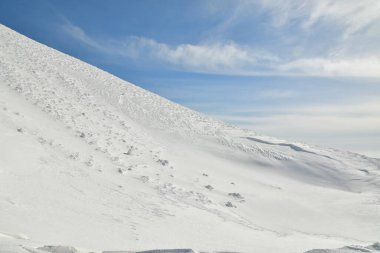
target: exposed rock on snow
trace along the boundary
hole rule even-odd
[[[214,188],[210,185],[206,185],[205,188],[209,190],[213,190]]]
[[[243,200],[244,199],[242,195],[239,193],[228,193],[228,195],[236,199]]]
[[[158,159],[157,162],[161,164],[163,166],[165,166],[169,164],[168,160],[162,159]]]
[[[227,207],[231,207],[235,208],[238,207],[231,202],[229,201],[225,203],[226,208]]]

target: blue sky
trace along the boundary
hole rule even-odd
[[[178,0],[147,1],[143,0],[82,1],[60,0],[0,0],[0,23],[40,42],[78,58],[174,101],[234,124],[276,137],[353,151],[380,157],[380,1],[376,0],[253,0],[249,1],[237,0],[194,0],[190,1]]]

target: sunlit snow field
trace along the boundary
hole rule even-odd
[[[48,252],[63,253],[118,250],[139,251],[154,249],[192,249],[204,252],[224,251],[235,252],[305,252],[312,249],[338,248],[348,245],[361,245],[341,250],[336,252],[379,252],[380,218],[380,160],[350,152],[314,146],[270,137],[227,124],[174,103],[89,65],[31,40],[1,25],[0,27],[0,252],[22,253],[27,252],[37,253]],[[68,245],[75,248],[50,247],[46,245]]]

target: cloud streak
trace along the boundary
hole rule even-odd
[[[270,12],[273,21],[276,26],[284,26],[296,20],[299,25],[305,29],[310,29],[321,23],[325,23],[328,25],[335,25],[340,26],[344,29],[341,30],[343,36],[347,37],[367,28],[372,24],[379,21],[380,17],[380,2],[376,0],[363,0],[359,1],[355,0],[323,0],[313,1],[291,0],[258,0],[256,1],[241,1],[241,5],[258,5]],[[240,8],[240,10],[246,10],[247,8]]]
[[[81,28],[70,23],[66,23],[63,27],[63,31],[69,36],[103,53],[119,56],[131,59],[146,60],[162,62],[168,64],[168,66],[187,71],[216,73],[228,70],[235,72],[246,68],[250,66],[266,63],[278,62],[279,58],[267,52],[252,49],[238,45],[234,42],[218,43],[184,44],[173,46],[163,43],[158,42],[152,39],[142,37],[130,36],[126,38],[118,40],[103,40],[92,38]]]
[[[74,25],[71,23],[65,18],[65,24],[61,26],[64,33],[73,38],[87,45],[97,49],[100,50],[102,49],[101,45],[96,41],[93,39],[88,35],[87,35],[85,31],[79,27]]]
[[[210,41],[195,43],[186,43],[174,45],[160,42],[151,38],[132,36],[117,39],[101,38],[90,36],[81,28],[69,22],[65,23],[62,27],[64,33],[80,42],[101,53],[117,57],[117,61],[132,60],[153,67],[171,69],[191,72],[227,75],[256,76],[310,76],[333,77],[380,77],[380,37],[378,38],[379,46],[374,42],[367,48],[360,42],[368,36],[368,41],[374,41],[374,34],[380,34],[380,1],[376,0],[327,0],[311,1],[289,0],[267,0],[245,1],[237,1],[235,8],[225,20],[216,27],[216,31],[232,29],[240,22],[247,21],[253,11],[257,15],[257,7],[271,19],[275,28],[282,29],[286,26],[295,26],[301,29],[295,37],[309,36],[313,33],[324,33],[331,26],[338,30],[337,38],[331,40],[327,48],[323,48],[316,52],[308,49],[306,54],[305,44],[295,41],[288,45],[282,44],[276,53],[264,45],[239,44],[231,40]],[[291,53],[297,48],[302,48],[301,52],[295,55]],[[319,44],[318,37],[317,41],[308,43]],[[359,53],[355,52],[356,48],[361,48]],[[285,36],[284,40],[294,40]],[[321,38],[320,40],[329,40],[329,38]]]
[[[311,58],[299,59],[282,64],[276,67],[279,73],[285,73],[297,75],[314,76],[324,76],[329,77],[340,76],[363,77],[380,77],[380,58],[374,57],[354,57],[350,58]]]
[[[232,69],[243,68],[248,65],[254,65],[259,62],[272,61],[277,61],[276,57],[267,53],[255,51],[242,47],[232,42],[224,43],[200,44],[181,44],[176,46],[172,46],[150,39],[138,37],[133,37],[124,40],[123,45],[125,48],[125,55],[132,58],[141,57],[139,58],[146,57],[168,63],[174,66],[178,66],[186,70],[199,71],[218,71],[228,69]]]

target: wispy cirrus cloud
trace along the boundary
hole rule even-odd
[[[244,0],[239,3],[246,8],[239,8],[240,12],[248,11],[247,5],[251,6],[256,5],[262,7],[265,11],[269,12],[271,18],[276,26],[284,26],[296,21],[296,24],[305,29],[311,29],[319,24],[323,23],[331,26],[341,26],[340,34],[346,37],[368,28],[371,25],[380,21],[380,2],[376,0],[364,0],[360,1],[352,0],[322,0],[314,1],[292,0],[264,0],[248,1]]]
[[[125,47],[125,55],[129,57],[138,58],[146,57],[151,58],[168,63],[174,66],[178,66],[184,69],[201,72],[204,71],[214,71],[216,72],[228,69],[236,69],[243,68],[248,65],[254,65],[260,62],[274,62],[278,60],[278,58],[268,53],[242,47],[233,42],[219,43],[182,44],[174,46],[158,42],[152,39],[137,37],[130,37],[123,41],[123,47]]]
[[[65,18],[64,17],[65,22],[61,27],[64,33],[65,33],[71,37],[87,45],[97,49],[100,50],[102,49],[102,46],[95,40],[88,35],[87,35],[85,31],[79,27],[75,25],[74,25]]]
[[[130,36],[119,40],[111,39],[106,40],[93,38],[86,33],[83,29],[70,23],[66,23],[63,27],[63,31],[68,35],[73,38],[103,53],[110,54],[132,59],[147,60],[152,60],[169,64],[170,66],[185,70],[200,72],[211,72],[216,73],[227,70],[239,71],[243,72],[246,67],[266,63],[278,62],[279,58],[265,51],[255,50],[241,46],[231,41],[223,43],[216,42],[212,43],[188,44],[182,44],[173,46],[147,38],[134,36]]]
[[[304,28],[309,28],[321,21],[332,21],[337,23],[344,27],[342,36],[347,37],[365,29],[376,22],[380,21],[380,2],[375,0],[355,1],[351,0],[341,1],[324,0],[326,1],[314,1],[307,19],[303,24]]]
[[[380,2],[376,0],[355,1],[351,0],[322,0],[316,1],[264,0],[248,1],[242,0],[233,5],[235,9],[215,28],[217,32],[228,29],[233,30],[234,26],[242,22],[249,22],[251,14],[264,15],[270,19],[276,29],[285,29],[282,27],[298,27],[297,34],[286,35],[284,40],[293,41],[280,44],[275,51],[262,44],[240,44],[232,40],[207,40],[196,43],[186,43],[173,45],[160,42],[151,38],[132,36],[128,36],[124,38],[99,38],[88,35],[83,29],[67,21],[63,26],[63,31],[71,37],[102,53],[117,56],[118,60],[129,59],[158,68],[166,68],[192,72],[231,75],[254,76],[266,75],[307,76],[322,76],[326,77],[343,76],[366,77],[380,77]],[[307,38],[312,33],[324,34],[331,27],[335,27],[337,32],[332,35],[333,39],[322,36],[311,41]],[[314,52],[306,47],[315,45],[322,44],[327,46]],[[375,42],[368,43],[368,47],[362,45],[363,37],[370,41],[378,40],[378,46]],[[300,48],[299,53],[293,54]],[[379,38],[375,37],[378,31]],[[299,37],[305,40],[300,42]]]
[[[315,1],[293,0],[237,0],[235,1],[222,1],[209,7],[209,12],[214,15],[218,11],[221,13],[227,13],[223,20],[216,26],[215,33],[221,33],[233,30],[240,26],[249,26],[254,21],[258,22],[255,17],[260,16],[265,20],[265,24],[270,23],[274,29],[282,30],[287,27],[300,28],[297,32],[297,36],[302,37],[308,33],[324,33],[328,30],[334,29],[334,33],[329,35],[331,40],[331,36],[337,39],[341,39],[345,40],[357,36],[367,36],[370,29],[372,34],[380,32],[380,2],[376,0],[321,0]],[[325,39],[322,35],[320,39]]]
[[[329,77],[338,76],[366,77],[380,77],[380,58],[372,56],[367,57],[363,57],[329,58],[310,58],[298,59],[284,63],[276,67],[280,73],[287,73],[296,75],[315,76],[325,76]]]

